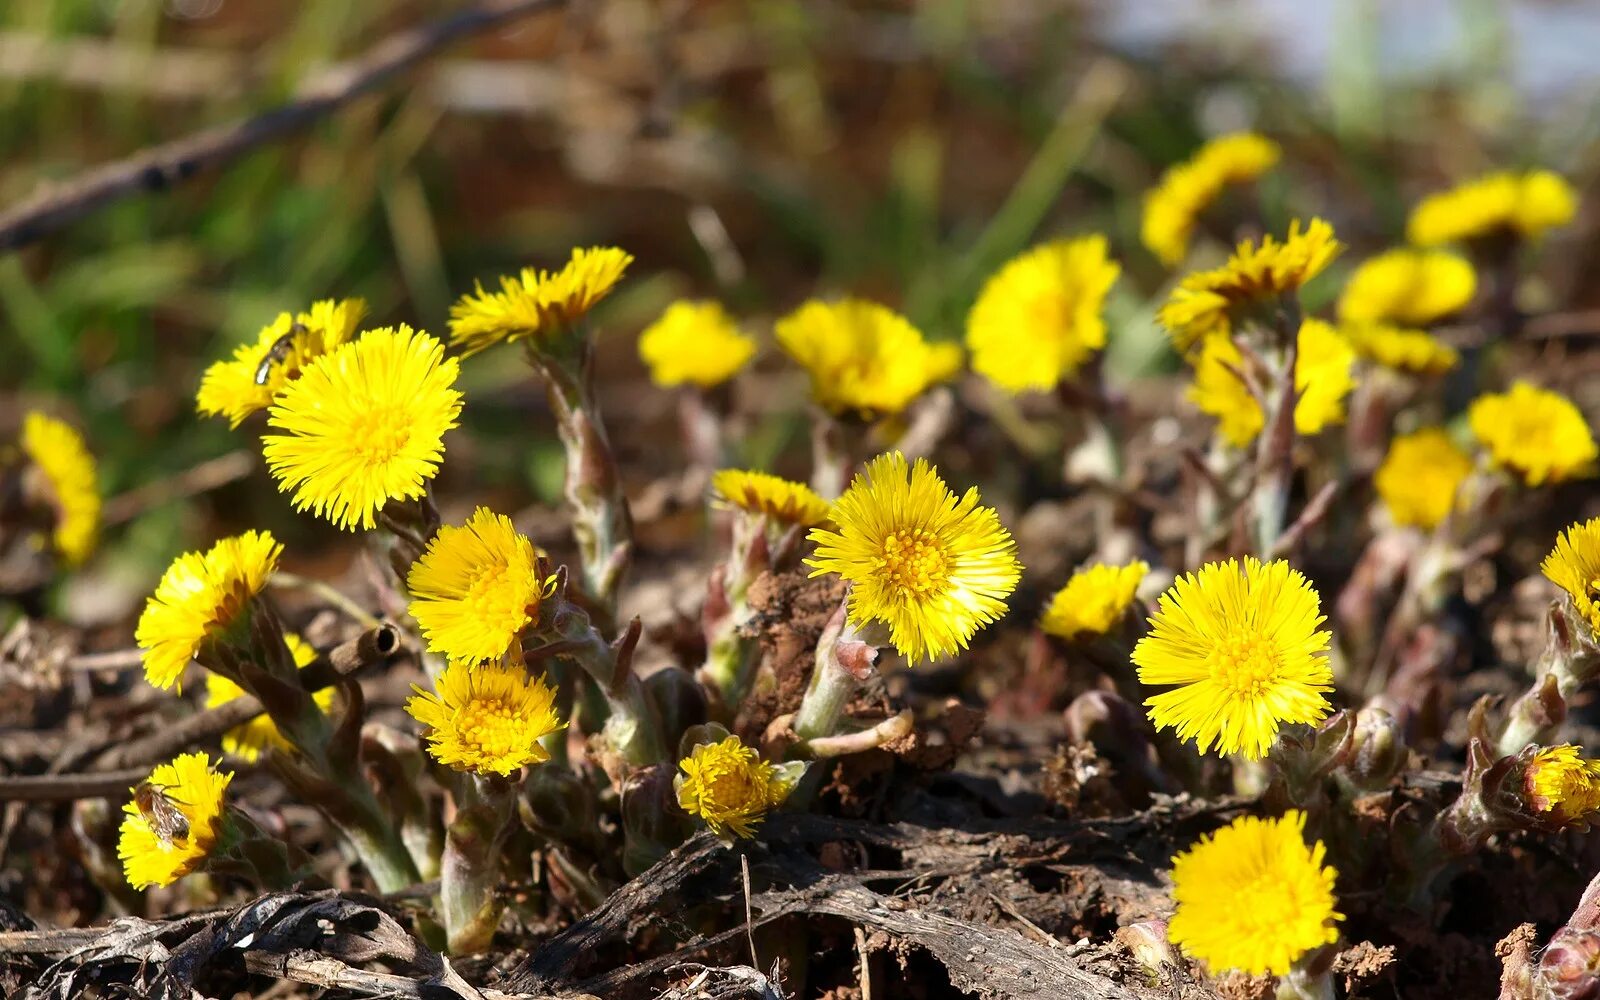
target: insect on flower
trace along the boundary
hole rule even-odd
[[[168,786],[145,780],[135,787],[134,804],[157,838],[169,844],[189,839],[190,827],[188,819],[167,792]]]
[[[309,331],[305,325],[298,320],[293,323],[288,331],[273,342],[263,357],[255,372],[254,383],[258,386],[266,386],[274,368],[288,359],[296,344],[297,339]]]

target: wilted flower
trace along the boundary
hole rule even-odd
[[[663,388],[691,383],[702,388],[712,388],[732,378],[756,353],[756,341],[742,331],[720,302],[680,300],[671,304],[661,316],[641,333],[638,344],[639,355],[648,367],[652,381]]]
[[[147,782],[135,791],[135,799],[124,806],[125,815],[120,828],[118,851],[128,883],[138,890],[154,885],[166,886],[197,869],[213,849],[224,829],[224,795],[233,775],[216,771],[205,753],[187,753],[154,768]]]
[[[1150,569],[1144,561],[1135,561],[1126,565],[1096,564],[1075,572],[1064,587],[1055,594],[1040,620],[1039,627],[1046,633],[1069,639],[1108,633],[1123,619],[1134,602],[1135,592]]]
[[[476,662],[502,656],[537,614],[543,585],[534,568],[538,552],[528,538],[516,531],[509,518],[479,506],[462,527],[442,526],[407,575],[407,587],[412,596],[410,611],[427,640],[429,649],[453,660]]]
[[[1432,334],[1422,330],[1405,329],[1384,323],[1342,323],[1339,330],[1358,355],[1387,368],[1418,374],[1433,375],[1447,371],[1459,364],[1460,356],[1456,350]]]
[[[1568,594],[1574,608],[1596,636],[1600,638],[1600,517],[1569,527],[1558,539],[1554,548],[1540,566],[1544,575]]]
[[[713,494],[723,502],[752,514],[764,515],[777,523],[809,527],[820,524],[828,519],[829,503],[806,485],[761,472],[732,469],[725,469],[714,474],[711,483]]]
[[[23,454],[40,472],[56,515],[50,543],[66,565],[80,565],[93,550],[99,528],[101,499],[97,484],[96,464],[81,435],[71,425],[39,412],[29,412],[24,419],[20,443]]]
[[[1495,465],[1513,469],[1527,486],[1559,482],[1591,473],[1599,450],[1582,412],[1565,396],[1518,380],[1508,392],[1482,395],[1472,402],[1468,413],[1470,428],[1480,444],[1485,447]]]
[[[1441,523],[1458,502],[1458,491],[1473,469],[1472,458],[1456,445],[1441,428],[1431,427],[1396,437],[1374,477],[1374,485],[1394,524],[1431,530]]]
[[[540,677],[529,677],[523,665],[494,663],[477,666],[452,661],[436,680],[437,695],[414,685],[415,695],[406,701],[406,712],[429,729],[425,736],[429,753],[440,763],[459,771],[507,775],[525,766],[550,759],[539,740],[566,727],[554,710],[555,691]]]
[[[1141,230],[1142,241],[1165,265],[1172,266],[1180,262],[1187,253],[1193,230],[1201,213],[1215,201],[1227,185],[1244,183],[1254,179],[1277,163],[1282,153],[1277,144],[1255,133],[1239,132],[1218,137],[1205,143],[1189,160],[1169,168],[1144,200]]]
[[[860,299],[847,299],[833,303],[812,300],[778,321],[774,330],[781,347],[809,374],[812,398],[823,408],[837,415],[854,414],[877,416],[898,414],[929,387],[950,378],[961,368],[961,348],[952,344],[930,344],[907,319],[883,305]]]
[[[1579,747],[1567,744],[1542,749],[1535,753],[1523,772],[1525,792],[1528,803],[1551,822],[1559,826],[1586,824],[1592,821],[1596,812],[1600,810],[1600,762],[1583,758]]]
[[[1352,373],[1355,355],[1347,341],[1329,323],[1307,318],[1299,329],[1295,382],[1299,394],[1294,411],[1295,430],[1302,435],[1313,435],[1329,425],[1343,422],[1345,415],[1344,399],[1356,385]],[[1218,430],[1224,440],[1237,447],[1247,447],[1265,426],[1265,412],[1239,374],[1245,363],[1242,353],[1229,337],[1215,336],[1206,339],[1195,367],[1195,378],[1186,395],[1198,408],[1220,420]]]
[[[269,407],[278,391],[296,378],[309,363],[352,339],[367,309],[364,300],[355,298],[340,301],[326,300],[315,302],[309,310],[295,315],[285,312],[260,331],[255,341],[239,346],[231,360],[215,362],[205,371],[197,396],[197,409],[204,415],[226,417],[234,428],[251,414]]]
[[[750,838],[768,810],[782,803],[793,788],[794,778],[793,769],[781,769],[762,759],[754,748],[745,746],[737,736],[729,736],[719,742],[698,745],[679,764],[681,774],[674,780],[678,802],[684,811],[703,820],[714,834],[725,838],[730,832],[739,837]]]
[[[1422,247],[1465,241],[1502,232],[1515,233],[1526,239],[1536,239],[1548,229],[1568,223],[1575,214],[1577,198],[1570,185],[1561,176],[1545,169],[1521,173],[1500,171],[1425,198],[1414,208],[1407,225],[1408,240]]]
[[[1388,251],[1362,262],[1348,280],[1337,304],[1337,312],[1341,323],[1362,324],[1389,324],[1402,327],[1425,326],[1458,311],[1471,301],[1476,292],[1476,275],[1471,263],[1464,258],[1444,251],[1401,248]]]
[[[572,326],[609,293],[621,279],[634,257],[615,247],[574,248],[567,264],[555,273],[526,267],[516,277],[501,277],[501,292],[486,292],[480,284],[452,306],[450,324],[452,345],[463,347],[469,355],[504,341],[549,337]]]
[[[288,751],[292,746],[283,736],[270,716],[263,714],[229,730],[222,736],[222,748],[228,754],[248,763],[255,763],[267,747]],[[217,673],[207,673],[205,707],[214,708],[234,700],[247,693],[237,683]],[[316,651],[298,635],[290,633],[283,636],[296,667],[303,669],[316,660]],[[334,688],[328,687],[316,692],[313,697],[317,706],[325,713],[331,708],[335,694]]]

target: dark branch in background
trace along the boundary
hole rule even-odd
[[[89,170],[77,177],[49,187],[0,214],[0,252],[32,243],[110,202],[134,194],[164,190],[208,168],[223,165],[245,152],[305,128],[349,101],[380,87],[435,52],[464,37],[486,31],[517,18],[562,6],[565,0],[489,0],[441,20],[397,33],[380,41],[359,58],[334,67],[308,84],[288,103],[251,118],[208,129]]]

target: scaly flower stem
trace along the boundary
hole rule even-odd
[[[732,542],[728,560],[713,572],[702,614],[708,656],[700,672],[701,679],[715,685],[722,703],[731,713],[744,697],[758,660],[759,644],[739,634],[741,629],[755,614],[747,602],[749,587],[770,562],[766,533],[767,519],[761,514],[739,513],[734,521]]]
[[[1534,683],[1510,706],[1504,726],[1496,741],[1497,752],[1502,756],[1515,755],[1531,744],[1550,742],[1565,720],[1568,703],[1580,686],[1600,672],[1600,651],[1575,636],[1573,626],[1563,607],[1556,605],[1549,612],[1547,641],[1535,671]]]
[[[829,737],[839,733],[844,710],[864,679],[871,675],[876,649],[864,640],[848,620],[848,597],[830,618],[818,643],[812,677],[793,722],[794,732],[803,741]]]
[[[556,654],[567,657],[589,675],[604,698],[609,715],[604,728],[605,735],[624,762],[632,768],[668,761],[668,748],[655,712],[646,697],[642,682],[632,667],[632,653],[637,642],[640,626],[636,618],[616,644],[607,644],[582,608],[559,596],[554,601],[560,607],[550,617],[552,635],[546,637]],[[524,650],[528,654],[537,655],[537,650]]]
[[[1253,507],[1257,554],[1264,560],[1271,560],[1286,523],[1292,475],[1295,432],[1294,413],[1299,396],[1295,383],[1298,355],[1298,321],[1295,317],[1295,327],[1279,331],[1284,347],[1277,354],[1277,363],[1269,362],[1270,373],[1263,390],[1266,398],[1261,401],[1266,417],[1262,432],[1257,441],[1257,463]]]
[[[840,420],[827,412],[819,410],[813,416],[812,432],[813,467],[811,485],[817,494],[827,500],[834,500],[843,493],[854,463],[848,446],[846,430]]]
[[[515,795],[513,785],[503,777],[473,775],[447,832],[441,874],[439,910],[446,929],[449,951],[454,954],[481,952],[490,945],[504,905],[495,895],[502,849],[509,834],[515,806]]]

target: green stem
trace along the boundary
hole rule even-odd
[[[860,636],[848,622],[847,603],[841,603],[819,641],[816,651],[813,672],[807,689],[793,722],[794,733],[804,741],[837,735],[844,710],[861,683],[840,661],[839,653],[841,645],[861,642]]]
[[[502,849],[510,831],[515,802],[514,787],[503,777],[474,775],[464,801],[447,831],[441,874],[439,911],[445,926],[451,954],[482,952],[490,945],[504,905],[496,894]]]

